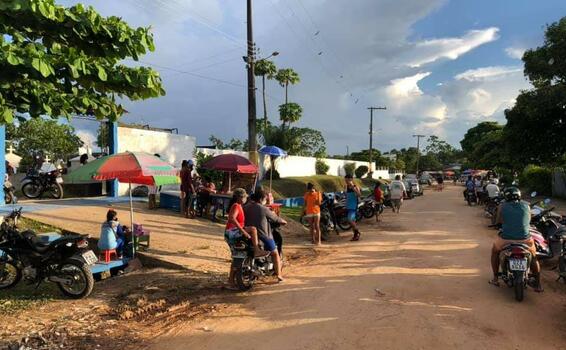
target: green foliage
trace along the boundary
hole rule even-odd
[[[309,128],[298,128],[296,127],[286,128],[282,126],[278,126],[268,125],[262,136],[264,145],[273,145],[282,148],[290,155],[305,156],[323,158],[326,154],[326,145],[324,137],[320,131]]]
[[[346,163],[344,166],[344,170],[347,176],[348,175],[354,175],[355,167],[356,169],[356,164],[354,163]]]
[[[243,141],[238,139],[232,138],[228,143],[224,143],[221,139],[218,138],[213,135],[210,135],[209,140],[211,143],[216,149],[225,150],[246,151],[247,149],[247,141]]]
[[[486,135],[493,131],[503,130],[503,126],[496,122],[481,122],[474,127],[470,128],[466,133],[463,139],[460,143],[463,151],[468,155],[474,152],[476,145],[483,140]]]
[[[46,155],[55,160],[61,159],[65,161],[77,154],[78,148],[84,144],[77,135],[76,137],[75,129],[70,125],[66,124],[60,124],[55,120],[39,118],[31,118],[21,122],[14,129],[11,140],[16,144],[16,153],[22,156],[20,168],[25,169],[29,166],[34,164],[34,155]]]
[[[307,183],[313,183],[316,189],[323,192],[331,192],[344,191],[345,187],[345,181],[343,177],[327,175],[315,175],[317,176],[301,177],[287,177],[273,182],[273,193],[275,198],[302,197],[306,190]],[[370,179],[354,179],[354,182],[361,187],[369,188],[373,188],[376,180]],[[269,185],[264,182],[264,186]]]
[[[263,59],[256,62],[254,68],[254,74],[257,76],[265,77],[268,79],[274,79],[277,73],[277,68],[273,61]]]
[[[223,172],[215,170],[202,169],[202,165],[213,158],[213,155],[207,155],[201,152],[195,152],[196,163],[196,167],[197,171],[201,177],[209,177],[214,184],[217,188],[221,188],[222,184],[223,176]]]
[[[528,165],[523,171],[520,175],[519,182],[521,186],[529,191],[535,191],[542,195],[552,195],[552,170],[549,168],[542,167],[534,165]]]
[[[426,155],[431,157],[431,164],[426,168],[432,170],[442,170],[442,168],[447,166],[460,160],[461,156],[461,152],[456,149],[445,141],[436,136],[432,135],[427,140],[428,144],[424,151],[425,151]]]
[[[355,169],[355,174],[356,178],[360,179],[365,175],[367,174],[369,170],[368,166],[364,165],[361,165]]]
[[[280,120],[282,121],[283,125],[288,124],[286,125],[291,125],[291,124],[299,121],[302,116],[302,112],[303,112],[302,108],[299,104],[291,102],[292,103],[286,103],[279,106]]]
[[[53,0],[8,0],[0,2],[0,106],[0,123],[11,123],[15,115],[28,113],[33,117],[47,115],[55,118],[63,116],[68,118],[74,114],[94,115],[99,119],[117,120],[125,111],[116,101],[116,97],[137,100],[165,95],[158,73],[146,67],[129,67],[118,63],[123,60],[131,58],[137,61],[140,56],[154,49],[153,38],[148,28],[131,28],[118,17],[102,17],[91,7],[85,7],[81,4],[66,8],[56,5]]]
[[[326,175],[330,167],[329,166],[326,162],[321,159],[317,159],[315,163],[315,168],[317,176],[318,175]]]
[[[96,142],[97,146],[104,150],[106,150],[109,146],[109,136],[110,136],[108,123],[102,122],[99,126],[97,133],[97,138]]]

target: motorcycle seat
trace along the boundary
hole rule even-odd
[[[28,241],[35,251],[42,253],[46,251],[50,247],[50,243],[46,242],[42,242],[34,233],[27,231],[22,233],[23,237]]]
[[[523,249],[527,251],[531,250],[529,249],[531,248],[527,245],[522,243],[511,243],[506,245],[501,249],[503,250],[507,250],[516,247]]]

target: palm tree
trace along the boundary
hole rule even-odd
[[[285,104],[288,104],[288,86],[289,84],[293,85],[298,83],[299,81],[300,83],[300,78],[297,72],[290,68],[286,68],[288,69],[280,69],[277,73],[275,77],[275,78],[279,83],[282,87],[285,87]]]
[[[280,118],[281,119],[283,128],[284,128],[286,123],[290,126],[292,122],[293,123],[299,121],[302,116],[303,111],[301,106],[296,103],[293,102],[289,103],[283,104],[279,106]]]
[[[271,61],[263,59],[256,62],[254,72],[256,76],[262,76],[262,92],[263,98],[264,120],[264,128],[267,128],[267,122],[268,120],[266,108],[265,80],[266,78],[270,80],[274,78],[277,72],[277,68],[275,64]]]

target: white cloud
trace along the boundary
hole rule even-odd
[[[523,71],[522,67],[518,66],[490,66],[488,67],[484,67],[473,69],[468,70],[455,76],[455,80],[461,80],[476,81],[493,79],[497,79],[505,75],[515,74]]]
[[[514,59],[522,59],[522,57],[526,49],[518,47],[509,47],[505,49],[506,54],[510,57]]]
[[[499,29],[495,27],[492,27],[480,30],[471,30],[461,37],[433,39],[426,40],[416,43],[414,48],[411,52],[411,59],[406,63],[411,67],[419,67],[425,64],[434,62],[440,59],[447,59],[454,60],[466,53],[484,44],[494,41],[498,39],[498,33]]]
[[[422,95],[422,91],[420,89],[417,84],[418,82],[431,74],[430,72],[425,72],[423,73],[419,73],[408,77],[392,80],[390,85],[387,88],[388,95],[392,98],[400,98],[414,96]]]

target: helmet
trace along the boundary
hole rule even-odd
[[[187,161],[187,165],[190,166],[194,166],[194,163],[192,159],[190,159]]]
[[[504,196],[507,202],[508,201],[519,201],[521,198],[521,194],[520,190],[516,187],[509,187],[504,190]]]
[[[498,185],[499,182],[497,178],[492,178],[490,182],[493,184]]]

